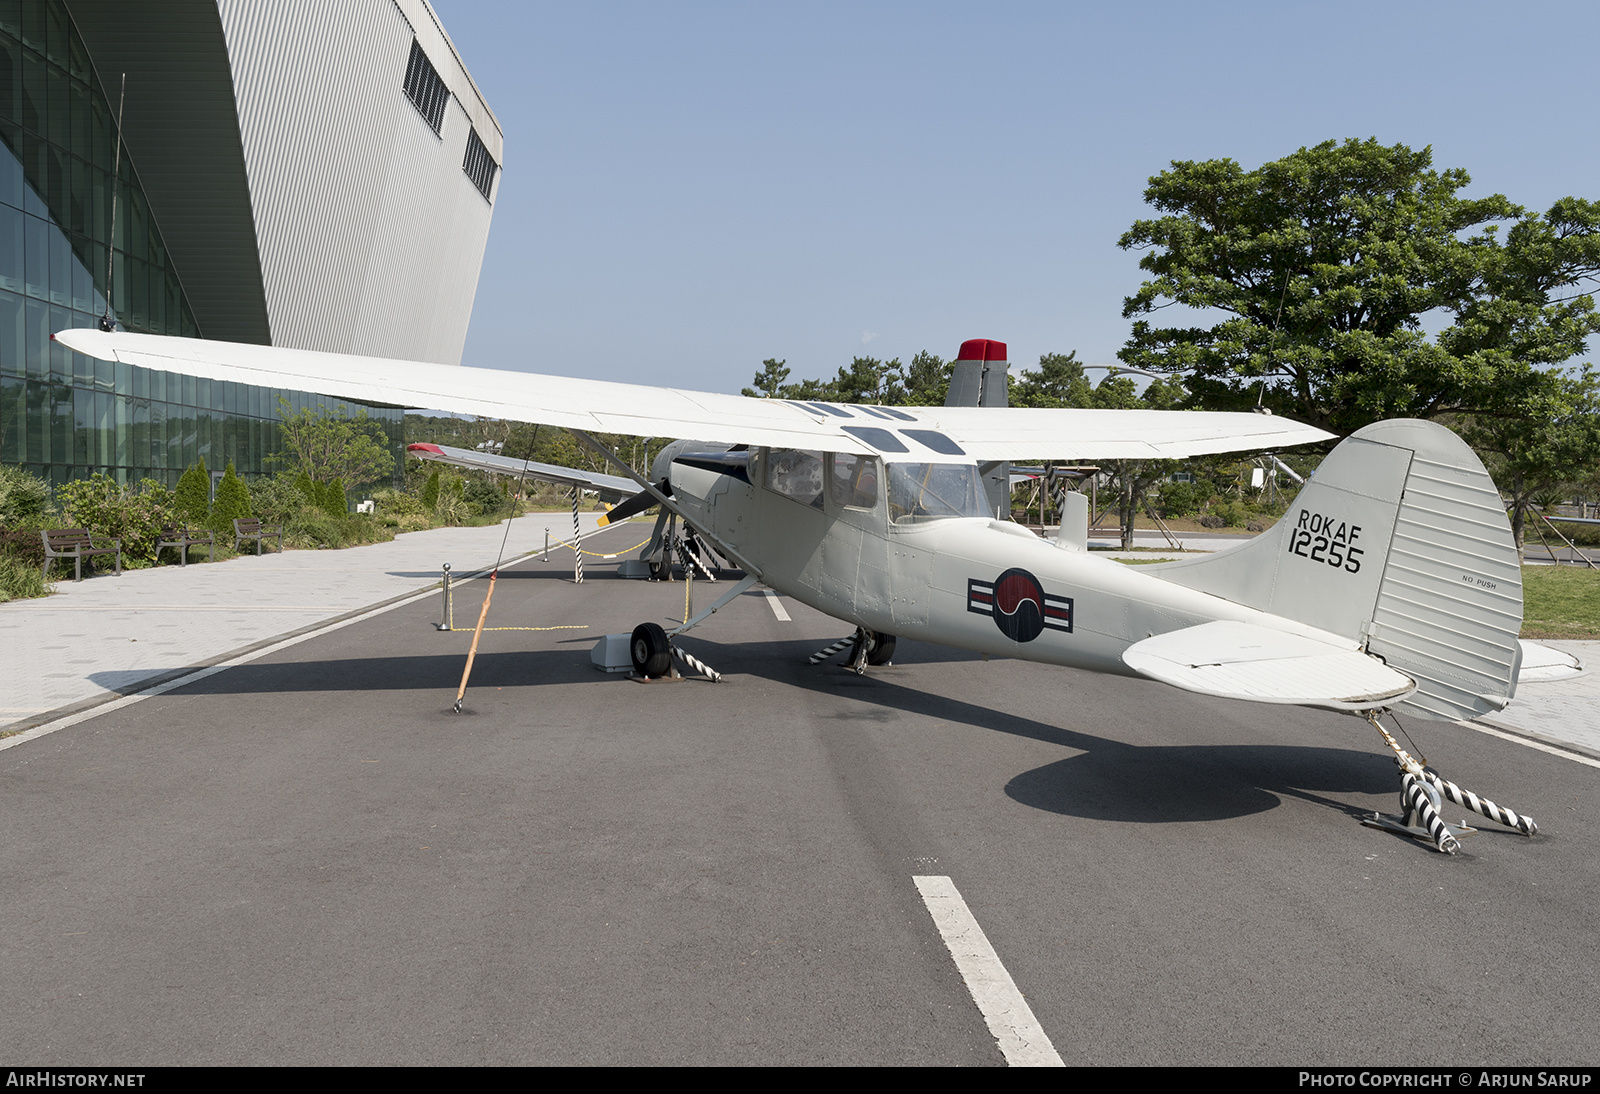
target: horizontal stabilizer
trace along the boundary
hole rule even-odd
[[[1123,654],[1123,662],[1143,675],[1197,693],[1242,700],[1353,711],[1386,707],[1412,693],[1417,685],[1411,677],[1362,652],[1353,642],[1344,645],[1243,622],[1219,621],[1158,635],[1133,644]]]
[[[1534,682],[1546,682],[1574,678],[1585,674],[1585,667],[1581,658],[1565,651],[1519,638],[1522,655],[1517,680],[1519,684]]]
[[[423,459],[520,478],[526,478],[626,496],[634,493],[639,489],[634,481],[625,477],[530,461],[472,450],[422,443],[408,445],[409,454]]]

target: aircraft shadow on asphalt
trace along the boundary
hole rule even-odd
[[[1073,755],[1016,775],[1003,788],[1012,800],[1038,810],[1095,820],[1155,824],[1225,820],[1268,811],[1289,795],[1356,817],[1369,811],[1324,795],[1386,795],[1398,790],[1393,761],[1378,753],[1328,746],[1267,744],[1132,744],[1062,724],[1052,724],[903,684],[876,670],[861,678],[837,666],[839,658],[815,667],[805,664],[816,640],[726,644],[695,641],[693,651],[726,674],[753,676],[819,693],[847,696],[861,711],[836,717],[885,724],[911,714],[1035,740],[1073,750]],[[459,683],[470,631],[437,636],[441,644],[436,653],[276,663],[258,662],[235,667],[185,686],[185,693],[226,695],[320,692],[438,692],[440,710],[448,706]],[[628,685],[623,674],[600,675],[588,656],[598,634],[546,636],[562,648],[477,653],[467,700],[475,690],[582,683]],[[1318,712],[1237,704],[1242,709],[1224,714],[1246,734],[1255,720],[1314,720],[1336,717]],[[920,643],[906,643],[902,655],[913,664],[978,661],[976,654]],[[1148,721],[1180,726],[1198,716],[1218,717],[1185,701],[1152,709]],[[1069,722],[1096,706],[1091,702],[1063,707],[1062,722]],[[707,683],[702,700],[713,715],[717,690]],[[104,687],[125,673],[94,674]],[[1084,682],[1101,678],[1081,672]]]
[[[1040,810],[1089,819],[1133,823],[1186,823],[1236,818],[1276,808],[1284,796],[1298,797],[1357,818],[1371,812],[1323,795],[1330,794],[1387,794],[1399,791],[1393,761],[1379,753],[1332,747],[1270,744],[1138,745],[919,690],[870,673],[865,679],[820,667],[791,680],[795,685],[820,692],[852,685],[851,698],[866,704],[1060,745],[1077,754],[1015,776],[1005,785],[1005,793],[1019,803]],[[977,655],[919,643],[908,643],[917,662],[978,660]],[[1152,713],[1152,720],[1179,726],[1194,717],[1193,696],[1185,696],[1181,705]],[[1317,719],[1323,713],[1275,707],[1267,717]],[[1052,670],[1098,680],[1094,674],[1067,669]],[[1127,687],[1149,686],[1129,679]],[[1247,733],[1246,719],[1234,717]],[[1063,709],[1063,722],[1074,717]]]

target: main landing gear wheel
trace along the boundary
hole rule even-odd
[[[873,666],[878,666],[890,664],[896,648],[896,637],[891,634],[886,634],[879,632],[868,632],[867,639],[868,646],[867,663]]]
[[[651,560],[648,564],[651,581],[662,581],[669,580],[671,576],[671,563],[667,558],[660,560]]]
[[[655,623],[646,622],[637,626],[632,633],[630,644],[631,659],[634,669],[641,677],[654,678],[666,676],[670,670],[672,657],[671,646],[664,629]]]

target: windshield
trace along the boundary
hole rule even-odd
[[[893,523],[899,524],[958,517],[988,517],[981,477],[975,464],[934,463],[895,463],[888,466],[890,512]]]

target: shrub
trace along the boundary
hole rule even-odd
[[[442,489],[435,508],[435,513],[439,520],[446,524],[454,526],[465,524],[473,515],[470,507],[464,500],[459,482],[451,483],[454,489]]]
[[[0,555],[0,601],[44,596],[53,591],[53,586],[43,580],[40,565],[32,564],[10,556]]]
[[[377,511],[399,517],[423,514],[427,510],[419,498],[408,492],[391,489],[379,489],[372,494]]]
[[[349,511],[346,495],[342,480],[336,479],[331,482],[318,484],[319,507],[330,516],[343,519]]]
[[[48,510],[50,498],[50,488],[45,480],[19,467],[0,466],[0,525],[14,526],[33,522],[44,516]]]
[[[1183,482],[1165,482],[1160,486],[1159,504],[1162,518],[1175,518],[1189,516],[1198,510],[1202,496],[1202,488],[1193,483]]]
[[[210,478],[203,456],[196,465],[192,465],[183,472],[174,494],[174,518],[196,528],[208,527],[210,514]]]
[[[7,558],[30,565],[37,569],[42,568],[45,558],[43,543],[38,529],[24,528],[0,529],[0,558]]]
[[[440,470],[436,467],[430,475],[422,492],[421,501],[424,507],[429,510],[436,509],[440,494]]]
[[[475,516],[486,516],[499,512],[507,506],[509,500],[505,494],[489,482],[482,479],[475,479],[468,482],[463,489],[463,500]]]
[[[121,539],[124,563],[154,564],[156,558],[156,548],[162,528],[177,519],[175,495],[155,480],[144,479],[137,491],[125,488],[103,474],[63,485],[57,491],[62,510],[71,524],[83,526],[93,534]]]
[[[232,460],[227,463],[224,476],[218,485],[216,498],[212,510],[210,528],[219,536],[231,535],[233,531],[232,520],[252,517],[249,490],[236,474]]]
[[[294,477],[286,473],[281,473],[275,477],[259,479],[249,485],[250,503],[252,514],[261,519],[266,526],[274,528],[287,524],[290,519],[307,505],[306,497],[298,487]]]

